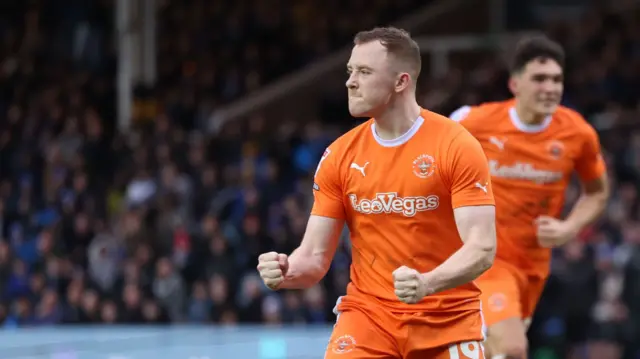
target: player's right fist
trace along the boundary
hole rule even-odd
[[[263,281],[267,287],[273,290],[277,290],[284,281],[289,266],[288,259],[288,255],[274,252],[270,252],[259,255],[257,268]]]
[[[415,304],[424,298],[429,292],[424,276],[416,270],[405,266],[401,266],[392,273],[394,284],[395,293],[399,300],[408,304]]]

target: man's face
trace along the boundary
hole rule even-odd
[[[537,115],[545,116],[553,114],[560,103],[563,93],[563,69],[555,60],[540,58],[529,62],[520,73],[512,75],[509,85],[511,90],[514,95],[528,110],[533,112]]]
[[[398,74],[393,68],[392,63],[393,59],[389,55],[386,48],[378,41],[374,41],[362,44],[355,45],[347,65],[347,70],[349,77],[346,83],[348,90],[348,101],[350,114],[355,117],[374,117],[382,111],[389,102],[395,91],[396,79]]]

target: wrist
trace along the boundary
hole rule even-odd
[[[433,272],[427,272],[421,274],[420,278],[422,286],[424,289],[424,296],[427,296],[433,294],[438,291],[437,290],[437,281],[434,276]]]
[[[583,227],[583,225],[572,220],[569,219],[564,221],[564,224],[566,228],[566,230],[569,235],[568,237],[573,238],[577,237],[578,233],[579,234]]]

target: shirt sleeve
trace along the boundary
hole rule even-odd
[[[606,166],[603,158],[601,154],[601,145],[597,133],[591,126],[587,126],[587,129],[584,143],[583,143],[580,155],[576,160],[575,169],[582,182],[588,182],[601,177],[606,171]]]
[[[311,214],[314,215],[339,219],[345,219],[345,212],[342,187],[337,164],[336,154],[330,145],[325,151],[318,164],[315,174],[313,187],[314,201]]]
[[[490,173],[487,159],[479,142],[467,131],[463,130],[453,138],[446,154],[447,158],[446,167],[446,175],[450,190],[451,195],[452,207],[457,208],[466,206],[489,205],[495,205],[491,182]]]

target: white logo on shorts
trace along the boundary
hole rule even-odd
[[[356,344],[356,340],[352,336],[348,335],[343,335],[338,338],[331,344],[333,352],[337,354],[344,354],[350,352],[355,348]]]

